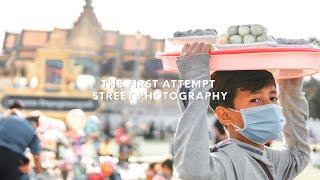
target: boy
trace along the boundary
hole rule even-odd
[[[282,110],[278,103],[276,84],[271,73],[263,70],[259,71],[223,71],[213,73],[211,78],[215,80],[214,88],[210,87],[183,88],[179,91],[199,92],[204,93],[210,91],[223,91],[228,92],[226,99],[217,101],[189,99],[188,101],[178,101],[182,112],[174,138],[173,149],[175,166],[181,178],[198,180],[203,179],[234,180],[268,180],[292,179],[300,173],[307,165],[310,159],[310,150],[307,138],[306,121],[308,117],[308,105],[302,90],[302,78],[279,81],[279,99],[283,108]],[[181,79],[202,80],[210,80],[210,72],[208,64],[209,57],[208,52],[211,47],[202,43],[195,43],[191,45],[187,44],[183,47],[181,58],[176,61]],[[206,121],[208,104],[214,109],[219,120],[228,130],[228,139],[217,144],[209,150],[209,140]],[[263,146],[269,141],[278,138],[283,128],[286,145],[282,150],[276,150]]]

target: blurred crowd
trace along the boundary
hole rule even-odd
[[[138,153],[138,144],[134,141],[137,135],[129,132],[126,121],[122,123],[113,131],[108,123],[102,124],[98,117],[93,115],[84,117],[82,110],[75,110],[67,116],[66,122],[52,120],[44,116],[39,112],[26,116],[23,111],[23,105],[19,102],[15,101],[10,104],[0,120],[0,158],[2,159],[0,163],[0,175],[1,179],[83,179],[95,180],[106,179],[114,180],[123,179],[136,179],[167,180],[171,179],[173,174],[173,163],[171,158],[153,159],[146,161],[138,160],[134,158]],[[154,123],[150,123],[149,127],[144,129],[142,137],[147,140],[153,140],[156,136],[156,130]],[[85,118],[85,123],[80,121]]]

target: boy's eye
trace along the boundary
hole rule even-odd
[[[271,97],[270,100],[273,101],[278,101],[278,98],[276,97]]]
[[[251,99],[250,102],[259,102],[261,100],[257,98],[254,99]]]

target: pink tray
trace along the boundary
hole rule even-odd
[[[287,48],[272,47],[268,48],[261,48],[239,49],[229,49],[211,50],[209,54],[211,57],[209,61],[209,64],[211,72],[217,71],[238,70],[260,70],[264,69],[268,70],[273,73],[274,77],[280,79],[284,79],[300,77],[311,75],[316,73],[320,71],[320,49],[312,48]],[[175,62],[180,55],[180,52],[173,52],[169,53],[160,53],[155,57],[162,59],[163,65],[164,70],[168,72],[178,72],[177,66]]]

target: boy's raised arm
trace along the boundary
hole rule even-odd
[[[210,156],[209,145],[209,138],[207,124],[207,111],[209,103],[209,99],[204,100],[200,99],[190,99],[186,101],[179,100],[179,103],[182,114],[178,123],[173,143],[174,163],[181,178],[186,179],[210,179],[213,177],[217,178],[224,177],[224,171],[214,156]],[[177,62],[180,78],[184,80],[210,80],[210,73],[208,63],[209,55],[205,54],[197,54],[180,58]],[[208,85],[204,87],[186,88],[177,89],[180,93],[182,91],[186,92],[203,93],[208,92],[211,87]]]
[[[304,92],[302,92],[303,80],[302,78],[295,78],[297,79],[280,80],[278,81],[280,93],[279,96],[280,102],[283,108],[283,113],[286,118],[286,124],[283,131],[285,138],[285,143],[286,149],[281,151],[274,151],[270,153],[270,158],[274,163],[276,167],[276,173],[279,179],[292,179],[302,171],[308,164],[310,160],[310,149],[308,141],[308,133],[306,127],[306,121],[309,115],[308,103],[305,97]]]

